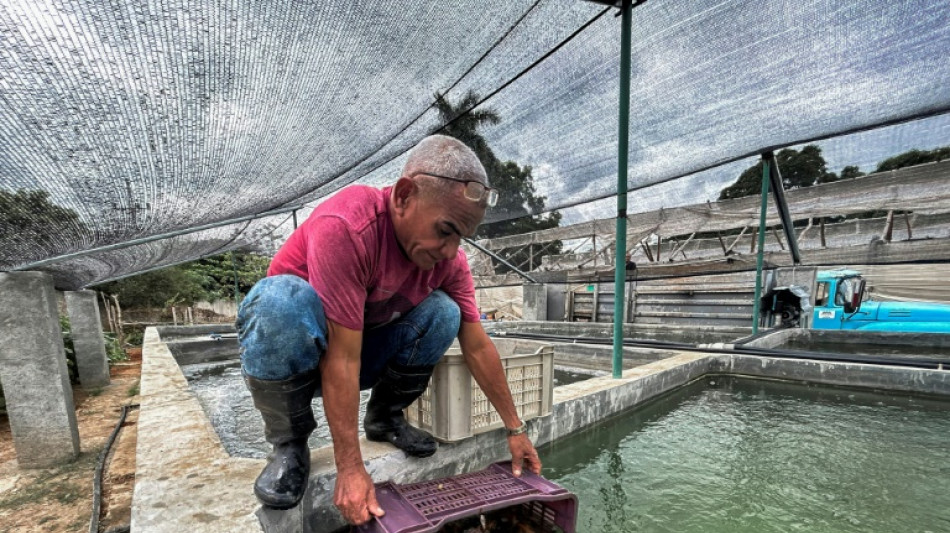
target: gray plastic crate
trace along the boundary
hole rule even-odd
[[[460,348],[456,342],[447,352],[435,369],[428,388],[419,399],[406,409],[407,418],[413,425],[429,432],[437,439],[444,442],[455,442],[474,435],[502,427],[503,422],[471,375],[462,357]],[[520,418],[525,421],[550,414],[552,408],[554,351],[553,346],[540,342],[515,339],[492,339],[499,351],[511,393]]]

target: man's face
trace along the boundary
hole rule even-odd
[[[452,189],[454,193],[441,200],[435,200],[424,197],[417,187],[404,201],[397,198],[394,213],[394,223],[397,239],[410,260],[424,270],[431,270],[439,261],[455,259],[462,237],[472,237],[486,212],[479,204],[464,197],[462,183]]]

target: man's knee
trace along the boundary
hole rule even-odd
[[[361,372],[361,386],[371,386],[377,382],[384,365],[394,363],[407,367],[423,367],[437,364],[458,334],[461,314],[458,305],[442,291],[434,291],[415,308],[399,321],[375,330],[370,330],[364,338],[364,357]]]
[[[259,319],[263,318],[268,320],[283,321],[289,320],[299,315],[300,310],[315,309],[322,311],[322,302],[317,294],[307,281],[297,276],[289,275],[282,275],[264,278],[255,285],[241,304],[239,312],[239,322],[251,315]]]
[[[443,291],[438,290],[430,294],[426,301],[432,306],[430,311],[432,315],[432,319],[429,328],[429,333],[442,337],[450,339],[454,339],[458,334],[461,322],[461,314],[460,309],[457,303]]]
[[[295,276],[274,276],[262,280],[252,288],[239,309],[237,325],[245,371],[250,375],[262,379],[279,379],[313,368],[326,348],[326,321],[321,300],[316,292],[307,281]]]

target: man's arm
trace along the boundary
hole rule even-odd
[[[348,329],[328,320],[328,336],[327,349],[319,363],[322,379],[322,390],[325,414],[332,437],[337,473],[334,502],[346,520],[352,524],[363,524],[373,516],[383,516],[383,511],[377,503],[373,483],[363,464],[358,437],[359,379],[362,332]]]
[[[518,416],[497,349],[480,324],[462,321],[458,336],[464,359],[472,375],[500,416],[506,428],[514,429],[520,426],[522,422]],[[520,476],[523,465],[536,474],[540,473],[541,463],[537,453],[527,434],[522,434],[508,437],[508,443],[512,454],[513,472],[516,476]]]

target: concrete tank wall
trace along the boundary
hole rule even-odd
[[[312,472],[309,488],[300,507],[287,511],[263,510],[257,504],[250,488],[264,461],[229,457],[187,384],[168,346],[161,340],[153,327],[145,333],[137,457],[138,470],[132,505],[132,531],[206,533],[224,531],[248,531],[329,533],[344,525],[332,504],[335,471],[332,447],[311,450]],[[669,352],[667,358],[624,371],[622,378],[598,377],[555,388],[553,414],[528,421],[529,434],[537,446],[567,436],[684,385],[709,373],[785,379],[846,386],[931,394],[950,397],[950,371],[797,360],[740,355]],[[508,451],[504,432],[497,429],[454,444],[442,445],[435,457],[412,460],[389,445],[360,440],[366,468],[375,481],[413,482],[480,469],[492,462],[507,459]]]

